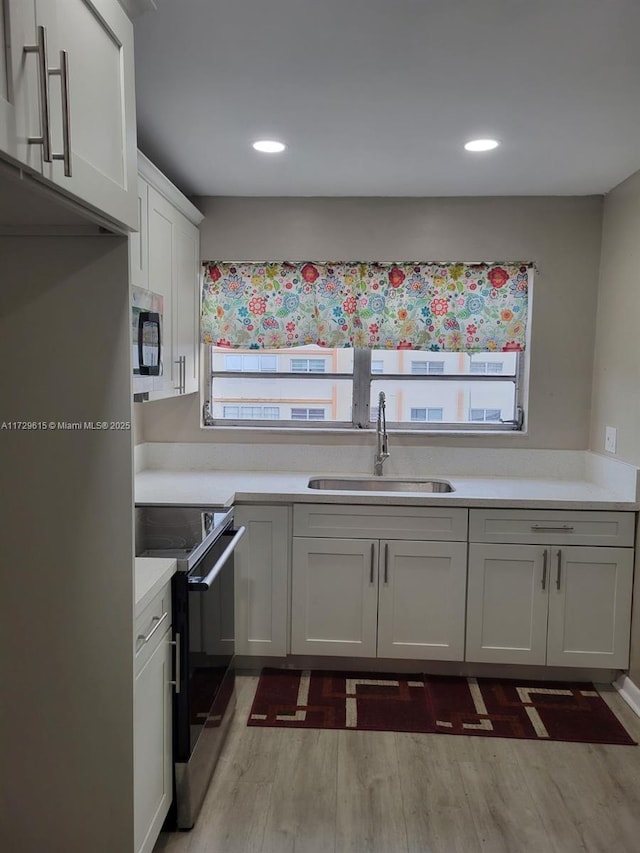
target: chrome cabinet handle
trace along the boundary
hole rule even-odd
[[[557,567],[556,586],[557,590],[560,590],[561,582],[561,555],[562,553],[560,549],[557,552]]]
[[[531,531],[559,531],[570,532],[574,530],[574,526],[570,525],[561,525],[549,526],[539,525],[531,525]]]
[[[375,545],[372,541],[371,545],[370,562],[370,577],[369,581],[371,585],[374,583],[374,565],[375,549]]]
[[[175,687],[175,693],[180,695],[180,633],[175,633],[175,641],[170,641],[170,645],[175,646],[175,680],[167,682]]]
[[[384,584],[388,584],[388,547],[389,549],[388,543],[385,543],[385,547],[384,568]]]
[[[179,383],[178,387],[174,386],[174,390],[177,390],[181,394],[185,393],[186,389],[186,356],[181,356],[173,362],[178,365],[179,369]]]
[[[24,46],[23,50],[25,54],[38,53],[38,71],[40,95],[41,136],[28,138],[28,144],[37,144],[42,145],[42,157],[45,162],[51,162],[51,145],[49,93],[46,27],[42,26],[37,26],[37,44]]]
[[[66,177],[72,177],[71,158],[71,137],[70,114],[69,79],[69,74],[68,53],[64,50],[60,50],[60,67],[56,69],[49,69],[47,73],[51,76],[61,76],[62,113],[63,123],[62,127],[63,139],[63,153],[54,153],[51,155],[53,160],[61,160],[64,164],[64,173]]]
[[[546,586],[547,573],[548,561],[548,549],[544,549],[543,556],[543,563],[542,586],[542,590],[545,590]]]
[[[142,641],[141,645],[143,646],[150,641],[153,636],[159,628],[168,617],[168,613],[166,610],[161,617],[154,616],[151,623],[155,623],[147,635],[142,634],[138,635],[137,639]]]

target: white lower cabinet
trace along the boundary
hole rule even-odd
[[[377,540],[310,538],[295,537],[293,542],[292,561],[291,652],[297,654],[337,655],[359,657],[375,657],[377,636],[378,564],[379,545]]]
[[[291,653],[363,657],[454,660],[463,660],[464,651],[466,568],[466,542],[449,542],[293,537]]]
[[[516,663],[582,667],[624,668],[628,666],[632,584],[633,580],[633,549],[628,548],[515,544],[473,544],[469,545],[466,660],[472,662]]]
[[[135,633],[136,653],[134,693],[134,825],[135,853],[150,853],[153,849],[172,801],[172,670],[173,650],[171,639],[170,585],[167,585],[137,619]],[[142,637],[149,637],[148,642],[143,642]]]
[[[242,505],[235,508],[234,519],[236,527],[245,526],[248,531],[239,543],[234,555],[235,583],[235,651],[237,655],[268,656],[285,656],[288,651],[288,602],[291,529],[290,519],[291,511],[289,506],[257,505]]]

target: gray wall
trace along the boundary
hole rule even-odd
[[[307,259],[324,260],[534,260],[539,268],[533,290],[531,362],[528,435],[483,437],[480,442],[484,446],[579,449],[588,447],[593,345],[600,248],[602,197],[501,198],[365,199],[343,198],[202,198],[193,200],[206,216],[201,226],[201,258],[228,260]],[[138,441],[290,441],[292,437],[262,433],[259,440],[253,431],[219,430],[214,433],[199,430],[199,400],[196,395],[181,399],[136,405]],[[478,438],[434,438],[439,444],[478,443]],[[406,436],[395,443],[429,444],[428,436]],[[362,440],[341,435],[321,438],[327,444]],[[315,438],[296,437],[296,441],[319,441]]]
[[[593,397],[591,416],[591,449],[603,452],[605,425],[617,427],[617,457],[640,468],[640,170],[616,188],[605,198],[602,239],[602,246],[594,356]]]
[[[591,418],[591,448],[597,451],[603,451],[605,426],[617,427],[617,457],[640,468],[640,172],[637,172],[613,190],[605,199],[593,379],[593,400]],[[632,626],[630,677],[640,687],[640,596],[636,588]],[[640,570],[640,554],[637,554],[636,579]]]
[[[28,853],[57,850],[67,853],[127,853],[133,850],[133,600],[132,452],[130,431],[55,430],[0,430],[0,465],[2,489],[0,600],[0,748],[3,780],[0,801],[0,848]],[[0,421],[63,422],[130,421],[130,320],[127,238],[20,237],[0,239]]]

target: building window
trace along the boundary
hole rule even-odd
[[[237,420],[278,420],[280,416],[280,409],[276,406],[245,405],[239,406],[233,406],[223,405],[223,418]]]
[[[442,421],[444,412],[443,408],[435,407],[419,407],[410,409],[410,418],[412,422],[425,422]]]
[[[440,360],[412,360],[411,365],[411,373],[414,375],[429,375],[444,374],[445,370],[445,362]]]
[[[501,417],[501,409],[475,408],[471,408],[469,414],[469,420],[473,422],[499,422]]]
[[[273,372],[278,370],[278,359],[276,355],[270,354],[266,355],[262,354],[230,354],[224,356],[224,370],[231,372]]]
[[[325,417],[325,410],[322,408],[305,408],[297,407],[291,409],[291,419],[294,421],[324,421]]]
[[[472,359],[470,365],[470,374],[501,374],[503,371],[503,365],[502,361],[476,361]]]
[[[293,358],[290,363],[291,372],[298,373],[325,373],[326,368],[325,359]]]

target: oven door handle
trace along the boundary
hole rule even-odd
[[[213,566],[206,577],[188,581],[189,588],[194,591],[203,591],[208,590],[215,579],[237,546],[237,545],[246,532],[246,527],[242,526],[235,530],[230,530],[227,534],[235,534],[232,539]]]

